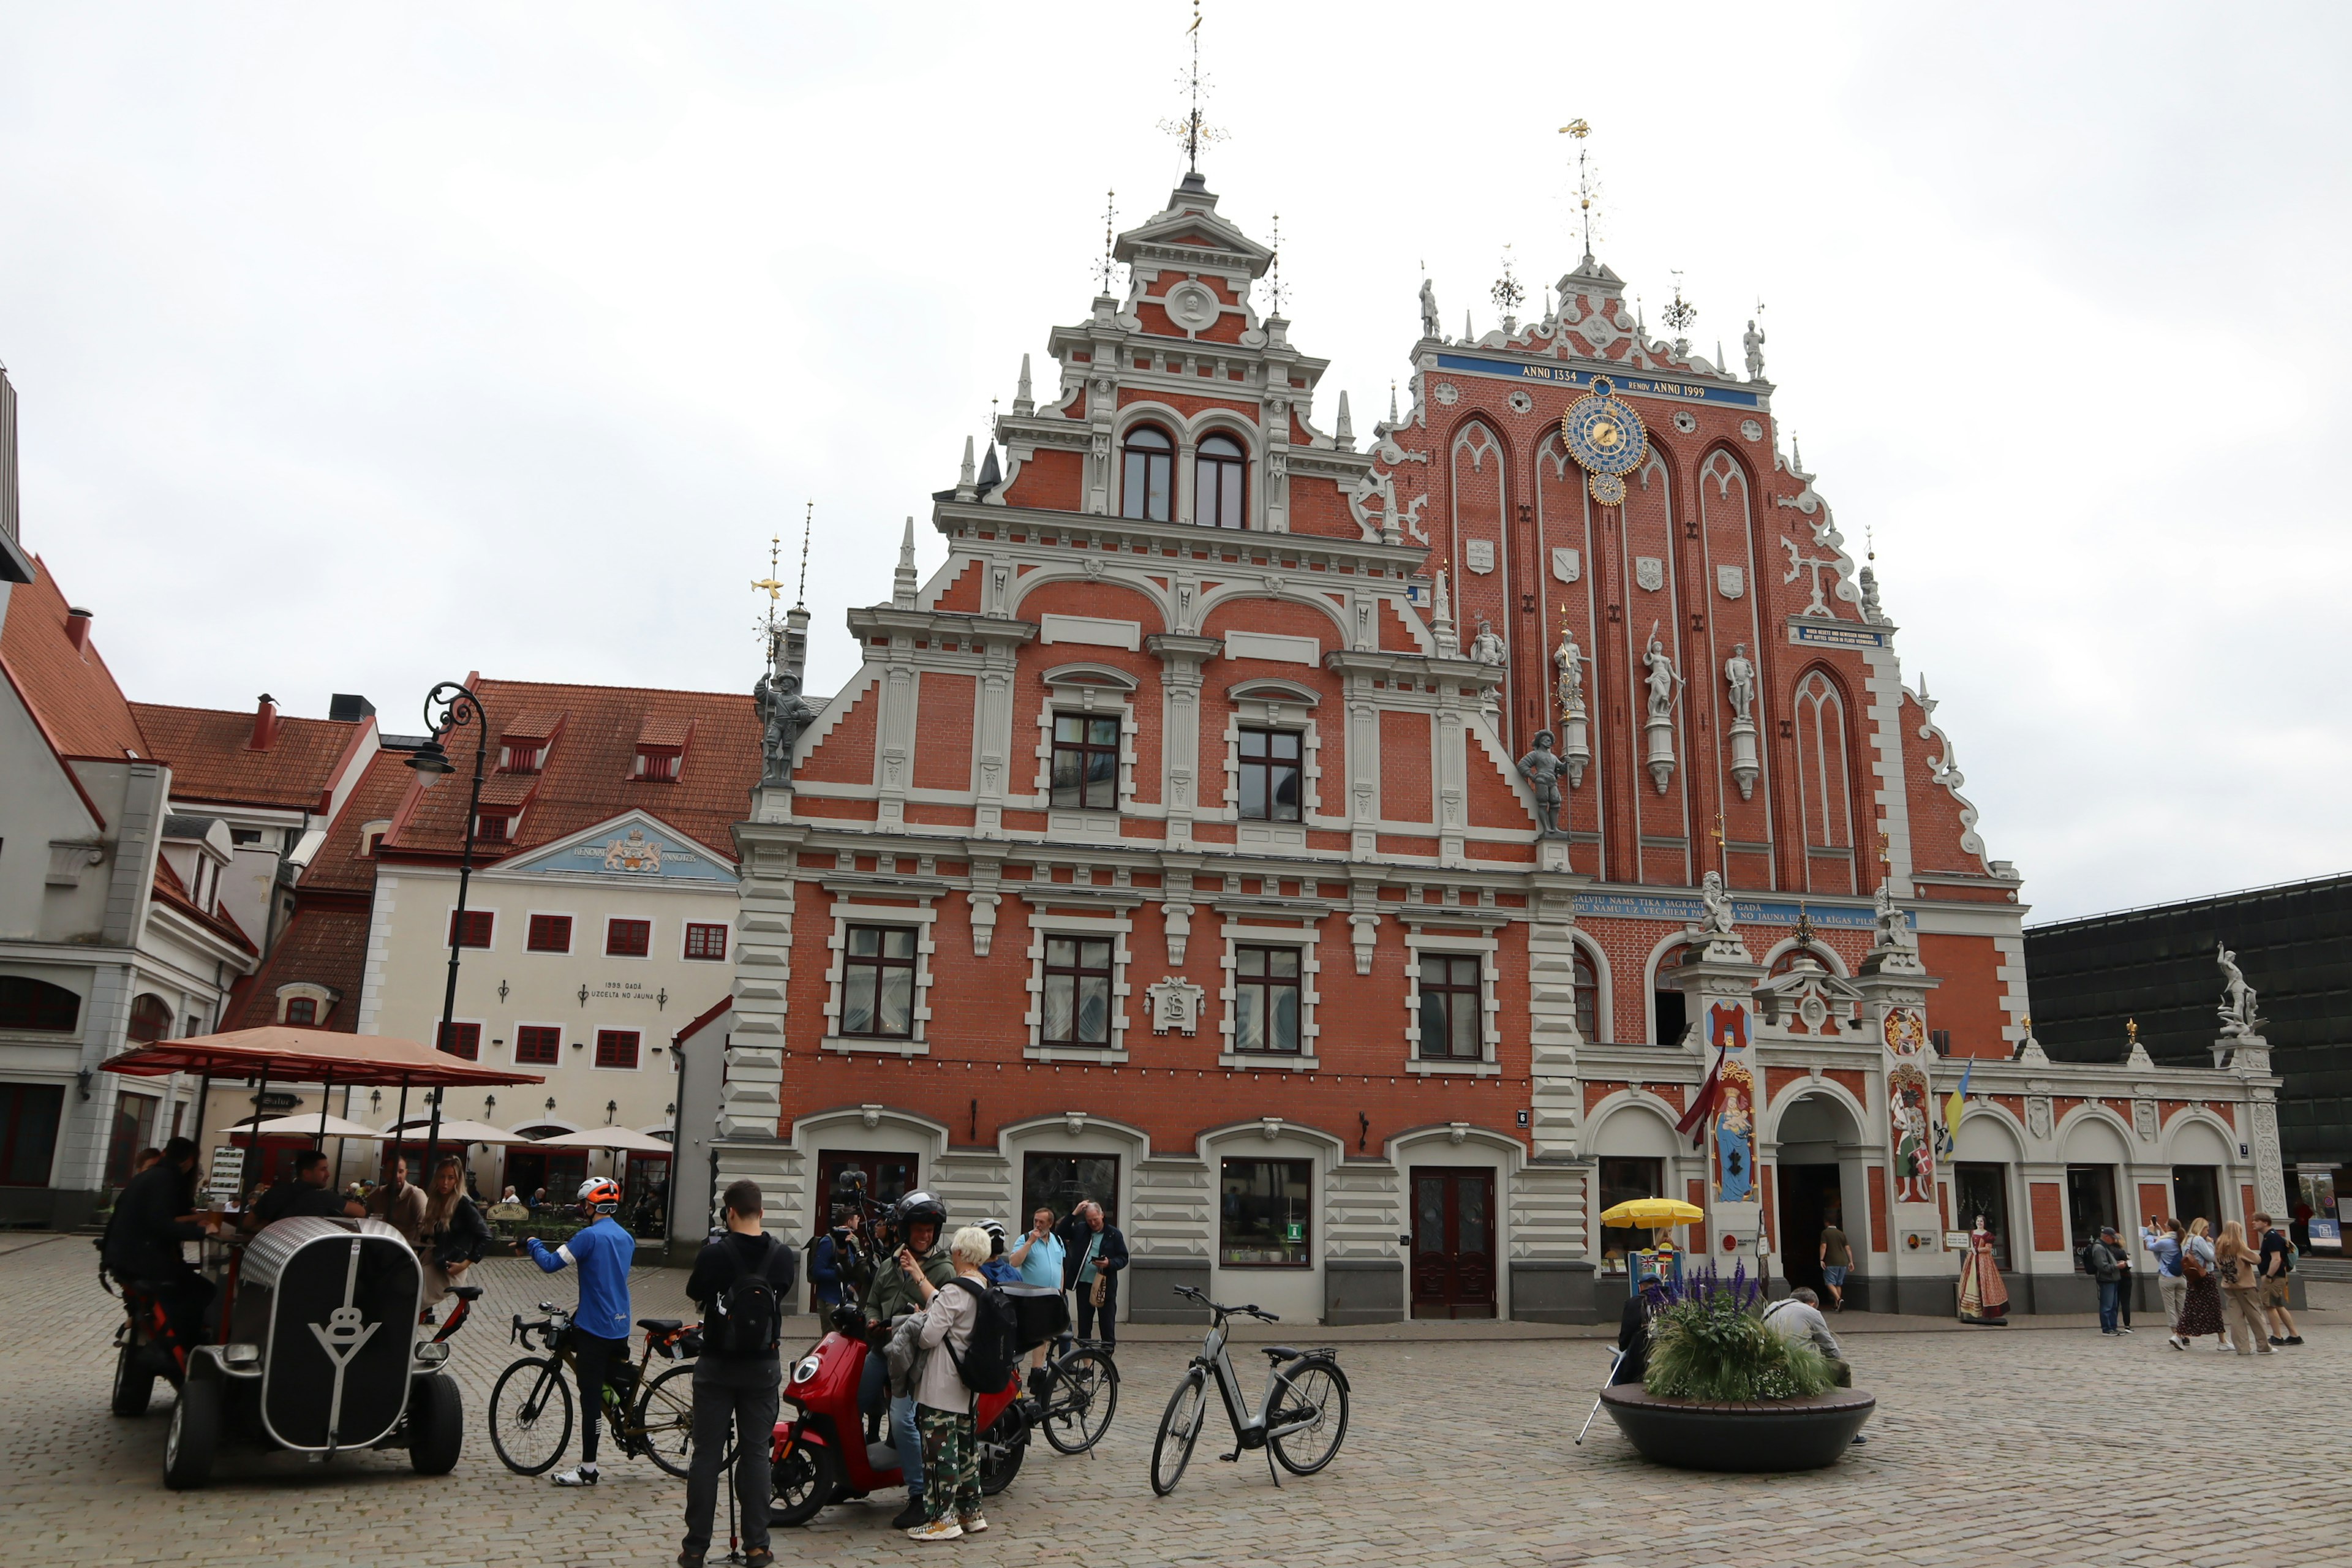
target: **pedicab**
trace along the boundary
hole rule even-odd
[[[216,1312],[196,1344],[183,1344],[143,1281],[119,1280],[128,1320],[119,1333],[113,1409],[119,1415],[142,1415],[157,1376],[179,1389],[163,1457],[164,1483],[174,1490],[204,1486],[223,1446],[299,1451],[323,1460],[352,1448],[406,1448],[417,1472],[438,1476],[454,1468],[462,1451],[464,1419],[458,1385],[445,1375],[449,1338],[464,1321],[481,1288],[453,1287],[457,1304],[438,1330],[424,1337],[424,1264],[399,1231],[379,1220],[297,1216],[279,1220],[251,1235],[206,1241],[206,1272],[217,1288]],[[184,1072],[202,1075],[196,1127],[213,1077],[260,1081],[259,1099],[271,1082],[321,1083],[321,1131],[327,1094],[337,1086],[429,1089],[543,1083],[541,1076],[481,1068],[415,1042],[310,1029],[269,1026],[145,1045],[103,1062],[104,1069],[145,1078]],[[428,1166],[440,1143],[438,1096],[425,1148]]]

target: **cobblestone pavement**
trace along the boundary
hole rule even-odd
[[[1570,1445],[1607,1357],[1591,1340],[1386,1341],[1342,1348],[1356,1392],[1347,1444],[1328,1471],[1275,1489],[1257,1456],[1218,1464],[1216,1414],[1176,1495],[1155,1500],[1145,1477],[1155,1426],[1187,1351],[1165,1340],[1128,1345],[1118,1418],[1092,1457],[1066,1458],[1037,1443],[1012,1487],[990,1506],[991,1532],[948,1547],[919,1548],[884,1528],[899,1494],[828,1510],[812,1528],[777,1533],[780,1562],[1272,1565],[1675,1564],[2318,1564],[2352,1563],[2352,1534],[2331,1464],[2352,1407],[2352,1287],[2319,1287],[2304,1348],[2254,1360],[2166,1349],[2161,1323],[2119,1342],[2082,1328],[1870,1334],[1856,1352],[1861,1382],[1881,1400],[1869,1443],[1832,1470],[1791,1477],[1715,1477],[1644,1466],[1601,1416],[1583,1447]],[[160,1459],[172,1394],[161,1387],[149,1416],[120,1421],[106,1409],[114,1301],[99,1291],[85,1239],[1,1246],[0,1502],[7,1562],[246,1564],[669,1563],[676,1553],[684,1487],[640,1461],[611,1461],[596,1492],[563,1492],[507,1473],[492,1455],[480,1415],[490,1381],[515,1353],[504,1344],[508,1315],[572,1291],[519,1261],[484,1265],[488,1293],[455,1352],[471,1426],[459,1468],[440,1480],[415,1477],[402,1453],[357,1453],[318,1467],[293,1456],[226,1453],[209,1490],[176,1495],[161,1487]],[[642,1316],[680,1311],[679,1272],[645,1273],[635,1293]]]

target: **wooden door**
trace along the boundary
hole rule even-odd
[[[1413,1167],[1411,1173],[1412,1205],[1412,1312],[1415,1318],[1490,1318],[1496,1316],[1496,1275],[1493,1172],[1487,1169]]]

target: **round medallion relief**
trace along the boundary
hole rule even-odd
[[[1696,416],[1687,410],[1676,410],[1673,416],[1673,423],[1676,430],[1685,434],[1694,433],[1698,426]]]
[[[1744,438],[1751,442],[1761,441],[1763,435],[1763,428],[1759,422],[1751,418],[1742,422],[1740,431]]]
[[[1522,414],[1531,412],[1533,405],[1533,398],[1525,390],[1515,390],[1508,395],[1507,404],[1516,412]]]
[[[1187,280],[1171,289],[1165,298],[1165,306],[1171,319],[1189,331],[1196,332],[1213,324],[1220,313],[1221,307],[1214,292],[1196,280]]]

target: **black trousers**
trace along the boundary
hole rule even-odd
[[[740,1505],[743,1549],[748,1552],[769,1548],[773,1433],[780,1407],[778,1364],[763,1363],[764,1377],[750,1380],[706,1381],[698,1372],[693,1389],[693,1447],[687,1491],[685,1555],[702,1557],[710,1547],[720,1468],[731,1443],[736,1450],[735,1491]]]
[[[626,1364],[630,1344],[627,1338],[610,1339],[590,1334],[573,1328],[572,1335],[582,1407],[583,1463],[593,1463],[597,1461],[603,1393],[615,1358]]]
[[[1092,1303],[1092,1284],[1083,1283],[1076,1285],[1078,1334],[1081,1339],[1096,1339],[1096,1317],[1100,1314],[1100,1343],[1107,1347],[1115,1346],[1119,1275],[1112,1273],[1097,1275],[1104,1286],[1104,1300],[1098,1309]]]

